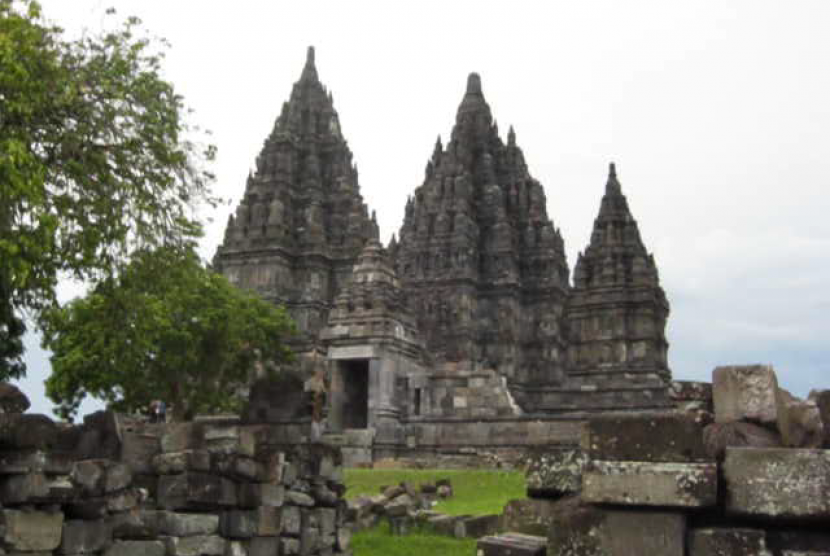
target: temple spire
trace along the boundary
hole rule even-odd
[[[483,96],[481,80],[480,75],[474,72],[469,74],[467,82],[466,95],[472,95]]]
[[[309,46],[307,52],[306,61],[301,77],[301,81],[308,80],[318,80],[318,76],[315,63],[315,51],[314,46]]]
[[[613,194],[617,195],[621,194],[621,186],[617,178],[616,167],[614,162],[611,162],[609,166],[609,173],[607,182],[606,187],[606,194]]]

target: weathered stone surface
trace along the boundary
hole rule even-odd
[[[3,541],[13,550],[24,552],[43,551],[50,551],[55,549],[60,545],[64,518],[63,514],[59,512],[25,511],[2,509],[0,513],[0,530],[3,536]]]
[[[780,518],[830,519],[830,498],[827,494],[830,490],[830,450],[727,448],[723,471],[727,493],[726,504],[727,511],[734,514]]]
[[[132,472],[127,464],[101,459],[94,460],[84,460],[76,462],[73,467],[70,476],[72,482],[82,490],[85,494],[93,496],[115,492],[126,488],[132,482]]]
[[[55,444],[58,434],[58,427],[48,416],[37,414],[0,414],[0,448],[21,449],[33,448],[42,450],[51,448]]]
[[[273,556],[280,554],[279,549],[280,539],[276,537],[255,537],[249,542],[247,556]]]
[[[285,498],[285,489],[283,485],[255,483],[244,483],[239,486],[238,493],[238,498],[240,506],[247,508],[254,508],[260,506],[271,506],[278,507],[283,505]]]
[[[592,418],[584,425],[581,443],[582,448],[591,459],[610,461],[672,462],[704,462],[712,460],[707,453],[703,442],[702,427],[692,416],[681,414],[666,414],[662,415],[640,415]]]
[[[289,490],[285,492],[285,502],[293,505],[309,507],[314,506],[314,499],[309,495],[299,491]]]
[[[827,551],[830,546],[830,532],[822,531],[799,529],[792,529],[772,528],[766,531],[767,544],[776,556],[779,554],[783,555],[789,552],[800,554],[819,555]]]
[[[104,552],[104,556],[165,556],[166,551],[164,543],[158,540],[147,541],[125,540],[117,540]]]
[[[765,531],[758,529],[734,528],[706,528],[691,531],[689,537],[689,556],[771,556],[767,549]]]
[[[229,480],[210,474],[194,472],[188,472],[178,475],[167,475],[159,477],[158,490],[158,503],[160,508],[173,510],[191,508],[231,506],[236,503],[235,485]]]
[[[64,522],[60,550],[64,554],[85,554],[100,551],[111,541],[112,535],[111,523],[103,520],[69,520]]]
[[[776,432],[756,424],[745,422],[729,422],[727,423],[713,423],[705,427],[703,431],[704,444],[708,455],[714,459],[722,460],[727,447],[775,448],[783,445],[780,435]]]
[[[219,527],[219,516],[215,514],[210,514],[202,513],[198,514],[190,513],[181,513],[166,511],[158,512],[158,527],[161,534],[179,537],[184,537],[196,535],[212,535],[218,531]]]
[[[152,460],[152,468],[154,472],[160,475],[165,475],[182,473],[185,471],[199,471],[206,472],[210,471],[211,464],[210,459],[210,454],[204,450],[186,450],[179,452],[168,452],[154,456]]]
[[[548,538],[548,553],[557,556],[631,556],[635,554],[669,556],[684,556],[685,551],[686,519],[683,514],[654,511],[621,511],[589,506],[580,506],[576,501],[570,501],[566,504],[560,504],[550,527]]]
[[[159,516],[162,512],[154,510],[139,509],[129,512],[110,516],[109,521],[111,528],[113,537],[121,539],[146,539],[155,538],[159,533]]]
[[[12,504],[20,504],[28,502],[34,499],[45,497],[49,495],[49,482],[43,473],[29,473],[22,475],[14,475],[0,478],[0,500],[7,505]]]
[[[17,387],[7,382],[0,382],[0,413],[13,414],[20,414],[25,412],[31,405],[27,396]]]
[[[823,448],[830,448],[830,390],[814,390],[811,391],[808,399],[812,401],[817,405],[824,429],[824,435]]]
[[[477,544],[477,556],[545,556],[547,543],[547,539],[542,536],[535,536],[519,533],[511,532],[495,536],[487,536],[480,539]]]
[[[539,452],[532,455],[526,471],[526,480],[528,495],[534,497],[556,497],[577,492],[580,490],[582,482],[582,473],[588,458],[581,449],[564,449]]]
[[[167,556],[225,556],[226,547],[227,541],[221,537],[214,535],[196,535],[182,538],[174,537],[164,538]]]
[[[259,536],[278,536],[283,528],[282,509],[271,507],[262,507],[255,510],[231,510],[223,513],[220,520],[220,530],[223,536],[233,538],[251,538]]]
[[[121,460],[129,465],[134,474],[144,474],[153,472],[152,463],[153,457],[158,454],[161,449],[159,437],[157,435],[143,432],[124,431],[122,435],[120,451],[120,456]]]
[[[489,515],[473,516],[458,520],[455,524],[454,535],[457,538],[479,538],[484,536],[493,534],[499,529],[500,523],[500,515]]]
[[[781,434],[784,445],[789,447],[804,448],[821,448],[824,441],[824,427],[818,406],[815,402],[808,400],[801,400],[785,390],[779,388],[776,393],[777,427]]]
[[[714,506],[717,501],[717,467],[715,463],[696,464],[688,463],[614,462],[594,461],[589,463],[583,475],[582,498],[585,502],[640,506],[684,507],[705,507]]]
[[[505,505],[502,514],[502,526],[503,530],[529,535],[546,536],[548,532],[555,509],[556,502],[551,499],[524,499],[512,500]]]
[[[772,367],[768,365],[749,365],[747,366],[727,366],[717,367],[713,372],[713,399],[716,423],[723,423],[737,421],[747,421],[765,424],[775,424],[777,420],[776,395],[778,388],[777,378]]]
[[[681,411],[698,410],[712,412],[713,408],[712,387],[711,383],[695,381],[687,381],[673,380],[669,386],[669,396],[677,405]]]

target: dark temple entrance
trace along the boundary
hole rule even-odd
[[[343,428],[360,429],[368,427],[369,370],[369,359],[355,359],[353,360],[340,360],[338,364],[343,383],[343,389],[342,424]]]

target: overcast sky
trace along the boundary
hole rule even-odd
[[[371,209],[376,209],[384,241],[400,227],[406,197],[420,183],[437,134],[447,138],[470,71],[481,73],[484,93],[504,134],[512,123],[532,174],[546,187],[549,215],[562,230],[572,269],[578,252],[586,247],[604,187],[608,162],[613,160],[646,245],[655,255],[671,308],[668,330],[670,364],[676,379],[708,380],[716,364],[773,363],[782,384],[801,396],[816,387],[830,387],[830,152],[830,3],[826,1],[661,1],[510,2],[460,1],[374,2],[121,0],[41,0],[47,15],[70,31],[101,29],[104,8],[115,5],[120,15],[138,15],[152,33],[171,40],[165,72],[194,110],[193,122],[211,130],[219,152],[216,191],[236,203],[243,193],[246,176],[302,68],[307,45],[315,45],[320,78],[333,93],[341,124],[359,167],[362,193]],[[48,359],[30,337],[29,378],[23,384],[37,412],[50,410],[39,385],[48,373]],[[231,206],[215,212],[201,250],[206,259],[213,256]]]

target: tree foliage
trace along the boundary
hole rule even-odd
[[[53,351],[52,361],[53,372],[46,383],[48,396],[58,404],[58,413],[67,418],[73,415],[85,394],[91,394],[106,401],[119,410],[132,411],[144,409],[153,399],[161,399],[172,405],[176,417],[234,409],[238,399],[232,394],[250,381],[252,370],[265,361],[267,370],[292,358],[283,340],[295,330],[284,310],[232,285],[222,276],[203,266],[192,250],[164,248],[139,252],[119,276],[103,280],[85,297],[47,312],[44,319],[44,347]]]
[[[104,276],[125,262],[133,248],[184,244],[201,234],[193,209],[198,202],[213,202],[208,188],[212,177],[202,165],[213,157],[214,150],[189,140],[196,135],[186,122],[187,109],[172,85],[160,76],[163,56],[140,30],[140,22],[133,17],[115,30],[67,41],[60,29],[46,22],[35,0],[0,0],[0,296],[0,359],[0,379],[19,376],[25,371],[15,339],[22,335],[22,312],[37,312],[54,302],[57,279],[64,274],[83,279]]]

